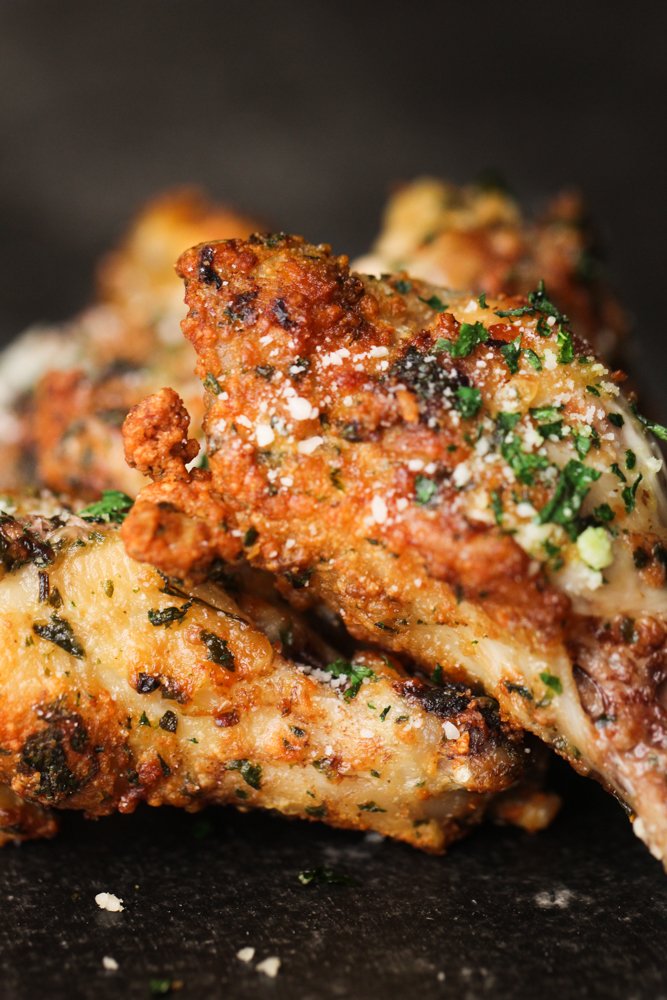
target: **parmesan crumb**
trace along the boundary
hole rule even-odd
[[[95,901],[100,908],[109,912],[122,912],[124,909],[123,900],[111,893],[105,892],[100,892],[95,897]]]
[[[256,948],[249,946],[247,946],[240,949],[236,954],[237,958],[243,962],[247,963],[251,962],[255,955]]]
[[[374,496],[371,503],[371,509],[372,519],[379,524],[386,522],[388,514],[388,511],[386,503],[382,497]]]
[[[291,416],[295,421],[304,421],[316,417],[318,411],[312,407],[310,402],[303,397],[295,396],[289,398],[287,401],[288,408]]]
[[[119,968],[118,962],[114,958],[110,956],[104,956],[102,960],[102,964],[105,970],[110,971],[117,971]]]
[[[261,447],[265,447],[273,443],[275,436],[272,428],[267,424],[258,424],[255,433],[257,444]]]
[[[297,451],[301,454],[309,455],[315,451],[320,445],[324,443],[324,437],[316,435],[298,442],[297,447]]]
[[[263,973],[270,978],[275,978],[277,975],[281,965],[281,960],[276,956],[266,957],[266,959],[256,965],[256,970]]]
[[[458,728],[452,723],[446,720],[443,724],[443,729],[445,736],[449,740],[457,740],[460,736],[460,732]]]

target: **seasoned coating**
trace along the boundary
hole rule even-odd
[[[456,684],[437,685],[408,675],[395,659],[369,650],[344,658],[317,636],[254,574],[223,577],[191,590],[175,586],[154,569],[132,561],[124,552],[117,524],[86,521],[46,497],[6,504],[0,518],[0,684],[0,841],[52,834],[55,819],[44,810],[77,809],[91,816],[133,811],[139,802],[196,810],[209,803],[233,803],[244,809],[258,807],[354,829],[378,831],[431,851],[440,851],[482,818],[490,805],[499,817],[514,820],[513,799],[496,804],[494,794],[515,784],[525,760],[520,740],[503,730],[494,701]],[[520,799],[519,820],[547,822],[554,802],[530,791]]]
[[[479,299],[450,293],[403,275],[383,281],[350,273],[346,258],[290,237],[256,237],[195,247],[179,260],[190,311],[183,330],[194,346],[207,399],[205,430],[211,471],[191,479],[183,466],[164,472],[136,507],[144,519],[164,488],[171,506],[206,521],[206,487],[211,495],[211,525],[221,504],[234,509],[236,537],[247,538],[246,558],[277,575],[282,589],[295,603],[323,602],[340,615],[355,637],[409,656],[431,672],[484,685],[507,719],[541,737],[582,772],[595,775],[626,803],[637,833],[659,858],[667,855],[667,721],[662,692],[667,675],[665,577],[667,547],[662,462],[619,387],[622,375],[609,371],[575,334],[540,286],[527,298]],[[169,554],[182,571],[203,568],[215,552],[181,551],[173,535]],[[122,528],[128,551],[134,550],[134,516]],[[151,559],[151,543],[144,532],[138,557]]]
[[[595,235],[580,196],[573,192],[562,192],[549,203],[544,214],[532,219],[506,191],[494,184],[473,184],[459,187],[440,180],[422,177],[396,190],[385,208],[381,231],[370,253],[353,264],[354,270],[379,276],[404,270],[435,285],[497,296],[501,294],[528,294],[543,279],[554,302],[570,317],[573,331],[588,339],[602,357],[616,361],[628,329],[628,319],[607,285]]]
[[[120,246],[102,262],[98,279],[96,303],[71,322],[60,327],[32,330],[12,344],[0,357],[0,424],[4,430],[0,457],[0,489],[36,484],[78,496],[96,496],[105,489],[116,488],[134,495],[142,482],[124,463],[120,426],[130,406],[166,383],[176,387],[197,417],[200,400],[189,354],[180,335],[179,325],[183,310],[182,287],[174,271],[174,262],[182,249],[205,238],[246,236],[257,224],[227,209],[210,205],[196,192],[185,190],[167,193],[149,204],[138,217]]]

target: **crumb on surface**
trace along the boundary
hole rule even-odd
[[[261,962],[257,964],[256,969],[257,971],[261,972],[270,978],[275,978],[277,975],[281,965],[281,960],[276,956],[269,956]]]
[[[95,901],[100,908],[109,912],[122,912],[124,909],[123,900],[116,896],[115,894],[106,892],[101,892],[95,895]]]
[[[240,949],[236,954],[238,959],[244,962],[249,963],[254,957],[256,949],[250,946],[247,946]]]
[[[102,959],[102,964],[105,970],[110,971],[117,971],[119,968],[119,964],[113,957],[109,956],[104,956]]]

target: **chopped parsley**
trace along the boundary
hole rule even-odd
[[[187,601],[181,607],[171,606],[161,609],[150,609],[147,614],[151,624],[156,627],[163,626],[168,629],[175,622],[180,621],[185,618],[187,612],[192,605],[192,601]]]
[[[501,454],[521,483],[528,485],[532,485],[534,481],[534,473],[547,467],[549,462],[546,456],[524,451],[519,438],[514,434],[510,434],[501,444]]]
[[[506,344],[500,348],[500,352],[504,359],[510,374],[516,374],[519,370],[519,361],[521,354],[521,342],[522,336],[520,333],[514,340]]]
[[[481,309],[487,309],[488,307],[486,300],[486,293],[481,293],[478,298],[478,304]]]
[[[385,720],[389,714],[391,709],[391,706],[386,706],[379,715],[380,721],[385,721]]]
[[[460,412],[464,419],[470,419],[475,417],[479,411],[481,406],[481,394],[480,390],[474,387],[462,386],[457,387],[457,396],[455,404],[456,408]]]
[[[383,813],[387,811],[383,808],[379,807],[375,802],[371,800],[364,803],[358,804],[358,810],[363,811],[374,813]]]
[[[32,631],[41,638],[54,644],[76,658],[85,658],[85,651],[81,643],[76,636],[70,623],[53,612],[48,623],[33,623]]]
[[[415,480],[415,499],[418,504],[424,506],[428,504],[438,492],[438,487],[435,481],[426,476],[418,475]]]
[[[557,332],[557,345],[558,349],[557,360],[559,364],[570,364],[574,359],[574,348],[571,334],[566,330],[561,327]]]
[[[115,490],[103,491],[101,499],[80,511],[79,516],[85,520],[94,522],[121,523],[126,517],[133,504],[133,500],[123,492]]]
[[[436,352],[446,351],[454,358],[461,358],[469,356],[478,345],[486,342],[490,336],[483,324],[478,322],[473,324],[462,323],[456,340],[452,341],[442,338],[437,340],[434,348]]]
[[[338,873],[328,867],[322,867],[307,869],[298,873],[298,880],[302,885],[321,884],[326,884],[355,886],[359,885],[358,881],[350,876],[342,873]]]
[[[503,503],[499,491],[493,490],[490,494],[490,507],[493,512],[496,525],[501,526],[503,519]]]
[[[662,441],[667,441],[667,428],[663,425],[654,422],[645,417],[638,412],[637,408],[633,404],[632,411],[635,416],[642,425]]]
[[[592,512],[592,516],[595,521],[603,524],[608,523],[613,520],[615,516],[613,511],[609,504],[605,502],[595,507]]]
[[[408,294],[412,289],[412,283],[407,280],[400,279],[395,282],[394,287],[399,294]]]
[[[542,371],[542,360],[536,352],[529,348],[524,348],[523,353],[526,360],[534,370],[539,372]]]
[[[563,687],[560,678],[552,674],[548,671],[544,671],[539,674],[541,681],[556,694],[560,695],[563,691]]]
[[[640,473],[637,477],[632,485],[624,487],[621,494],[625,507],[627,513],[631,513],[634,511],[636,504],[636,494],[639,485],[643,479],[643,475]]]
[[[342,658],[339,658],[326,666],[324,669],[334,677],[346,676],[349,680],[344,695],[345,701],[351,701],[358,693],[364,680],[368,678],[374,678],[376,675],[374,671],[369,668],[357,663],[352,663]]]
[[[585,390],[590,394],[596,397],[600,398],[600,392],[598,387],[594,385],[586,385]]]
[[[615,426],[619,428],[624,425],[624,419],[622,414],[614,412],[607,414],[607,420]]]
[[[222,391],[222,387],[216,377],[210,372],[208,372],[203,382],[204,387],[213,394],[218,395]]]
[[[421,296],[418,296],[419,300],[426,304],[431,309],[439,313],[445,312],[449,305],[443,302],[438,296],[434,294],[429,298],[425,298]]]
[[[634,469],[636,465],[636,454],[631,449],[627,449],[625,455],[625,459],[626,469],[630,470]]]
[[[561,471],[552,498],[538,513],[538,524],[553,523],[561,525],[573,541],[579,533],[578,528],[578,515],[584,500],[589,491],[591,484],[600,477],[600,472],[583,464],[577,460],[571,459]]]
[[[537,425],[540,434],[545,438],[553,437],[562,438],[563,423],[562,412],[563,406],[558,406],[546,406],[531,408],[530,413]]]
[[[574,441],[576,451],[580,458],[584,460],[594,443],[597,447],[598,441],[598,434],[590,427],[585,425],[579,429],[572,429],[571,433]]]
[[[213,633],[203,630],[200,633],[200,638],[202,642],[206,647],[208,652],[207,658],[231,672],[235,672],[235,660],[226,640]]]
[[[248,759],[237,759],[228,761],[225,766],[227,770],[237,770],[246,783],[255,790],[261,789],[262,767],[258,764],[252,764]]]

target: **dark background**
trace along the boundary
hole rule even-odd
[[[661,390],[659,365],[666,357],[656,324],[663,298],[665,30],[664,3],[643,0],[635,5],[566,0],[562,2],[462,3],[290,2],[195,0],[115,0],[111,3],[62,0],[5,0],[0,3],[0,217],[2,222],[0,328],[6,337],[33,320],[61,318],[79,308],[89,293],[94,260],[121,232],[132,212],[150,195],[168,185],[192,181],[280,228],[332,243],[337,250],[357,253],[367,248],[376,231],[382,202],[392,183],[426,172],[466,182],[489,166],[500,170],[523,200],[537,204],[563,185],[577,185],[584,191],[604,233],[617,286],[637,321],[641,342],[658,355],[645,367],[654,396]]]
[[[637,321],[635,365],[660,408],[667,346],[657,321],[663,306],[665,24],[664,3],[441,3],[267,2],[0,0],[0,337],[8,339],[31,321],[62,319],[82,306],[90,293],[95,260],[119,235],[140,203],[165,186],[193,182],[276,227],[301,233],[353,254],[365,250],[376,232],[381,206],[393,182],[427,172],[465,182],[489,166],[502,172],[521,199],[534,207],[565,184],[582,188],[604,234],[616,287]],[[667,995],[664,959],[667,893],[660,868],[632,836],[619,808],[590,783],[565,780],[569,803],[552,829],[538,838],[488,830],[455,849],[444,862],[389,843],[373,848],[360,837],[269,819],[214,813],[203,835],[196,819],[153,812],[93,825],[73,820],[61,840],[0,855],[1,998],[148,996],[151,975],[182,977],[184,997],[322,997],[591,998],[651,1000]],[[299,887],[298,869],[331,862],[358,878],[358,888]],[[284,959],[278,981],[264,980],[233,957],[245,943]],[[128,910],[117,917],[97,910],[92,897],[102,888],[124,896]],[[570,893],[564,906],[537,903],[564,888]],[[102,972],[104,953],[120,961],[120,973]]]

